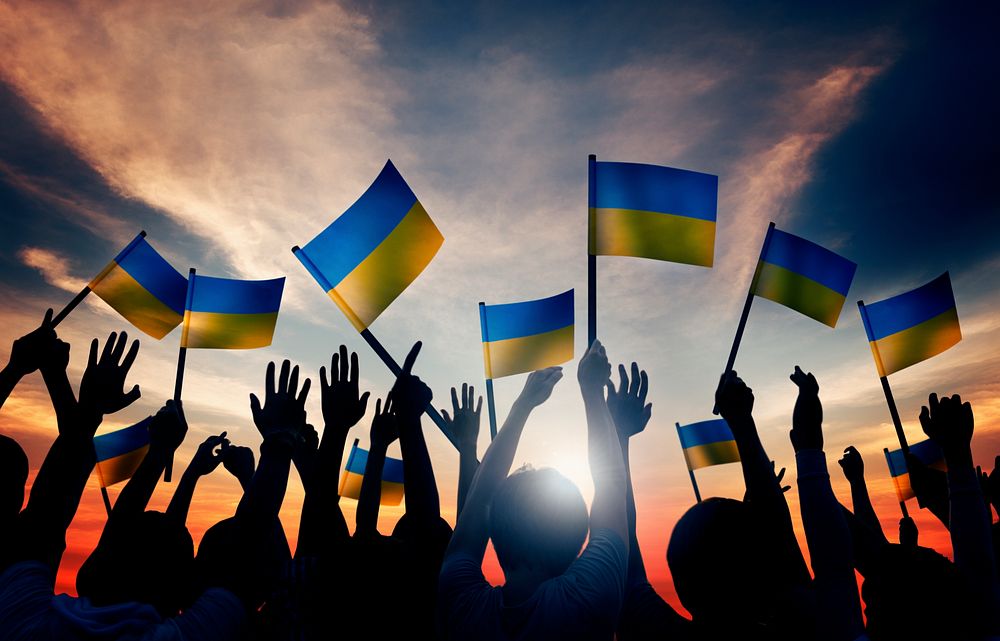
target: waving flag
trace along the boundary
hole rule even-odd
[[[754,294],[784,305],[831,327],[835,327],[857,268],[856,264],[810,241],[774,228],[770,228],[752,288]]]
[[[689,470],[721,464],[740,461],[738,449],[732,432],[725,419],[714,419],[681,426],[677,424],[677,429],[687,465]]]
[[[443,237],[419,201],[391,162],[387,161],[386,165],[367,191],[342,215],[305,246],[293,248],[293,252],[359,332],[367,328],[406,288],[427,266],[443,243]]]
[[[590,254],[641,257],[711,267],[713,263],[717,208],[718,176],[654,165],[601,161],[596,164],[590,215]]]
[[[142,462],[149,448],[149,427],[152,417],[148,417],[135,425],[113,432],[93,437],[93,441],[97,460],[96,466],[101,487],[105,488],[130,478]]]
[[[190,273],[181,343],[182,348],[196,348],[246,349],[264,347],[271,344],[283,290],[284,277],[271,280],[251,281],[210,277]]]
[[[186,279],[163,258],[155,250],[145,239],[145,232],[142,232],[125,247],[89,284],[89,288],[137,328],[155,338],[161,339],[182,321],[187,283]]]
[[[916,496],[911,486],[906,458],[901,448],[891,451],[886,448],[884,452],[889,470],[894,483],[899,502],[905,501]],[[934,442],[928,439],[909,446],[910,454],[915,457],[925,465],[939,470],[946,471],[943,452]]]
[[[543,299],[515,303],[480,306],[480,312],[485,371],[488,380],[525,372],[529,372],[563,363],[572,359],[574,354],[574,289]]]
[[[879,302],[860,306],[863,321],[879,375],[886,376],[943,352],[961,340],[961,333],[955,300],[949,274],[946,272],[934,280],[918,288]]]
[[[360,448],[354,443],[341,478],[338,492],[340,496],[359,500],[369,452]],[[380,504],[394,506],[401,504],[404,492],[403,461],[386,456],[385,465],[383,469]]]

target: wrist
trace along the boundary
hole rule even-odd
[[[15,383],[18,381],[24,376],[14,364],[9,362],[0,372],[0,379]]]

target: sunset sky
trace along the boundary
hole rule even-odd
[[[266,361],[290,357],[314,377],[341,342],[360,353],[364,388],[383,396],[393,378],[288,250],[306,242],[355,201],[390,157],[444,235],[444,246],[423,274],[370,328],[399,360],[416,338],[425,344],[414,371],[433,387],[436,406],[446,407],[450,385],[484,382],[477,305],[544,297],[575,287],[578,357],[586,343],[587,157],[683,167],[720,176],[715,264],[712,269],[631,258],[599,258],[599,334],[614,362],[637,360],[649,372],[653,420],[632,448],[640,540],[653,585],[677,605],[664,558],[670,530],[694,499],[673,424],[707,419],[768,221],[830,248],[860,265],[836,330],[766,300],[756,299],[735,367],[756,392],[755,416],[765,447],[794,487],[794,456],[787,436],[796,387],[787,378],[796,363],[817,375],[826,412],[826,445],[835,491],[847,503],[850,492],[834,460],[851,443],[861,450],[876,509],[893,541],[900,514],[881,450],[897,443],[855,302],[879,300],[951,271],[964,339],[951,350],[890,377],[910,441],[923,439],[916,416],[928,392],[961,393],[975,405],[975,462],[990,467],[1000,447],[1000,194],[1000,87],[996,82],[1000,23],[995,7],[949,3],[739,3],[404,3],[288,1],[54,2],[0,0],[0,323],[0,358],[6,359],[11,341],[36,326],[47,307],[60,308],[140,230],[179,271],[249,279],[288,277],[273,346],[253,351],[192,350],[188,355],[183,399],[191,429],[176,459],[177,477],[203,438],[226,429],[234,442],[255,447],[261,441],[249,418],[248,393],[262,391]],[[130,424],[155,411],[172,392],[180,330],[158,342],[142,335],[93,295],[58,328],[73,346],[70,380],[80,380],[89,338],[125,328],[143,343],[130,380],[142,386],[142,400],[106,421],[101,432]],[[572,362],[550,401],[533,414],[514,463],[557,467],[591,496],[584,416]],[[36,471],[56,433],[51,408],[38,374],[25,379],[0,413],[0,431],[20,441]],[[106,518],[95,475],[72,526],[57,589],[72,592],[76,569],[94,545]],[[199,484],[188,522],[195,542],[212,523],[231,515],[239,499],[238,484],[221,468]],[[453,523],[459,456],[429,420],[425,425],[446,518]],[[703,496],[743,497],[738,464],[698,471]],[[947,531],[911,501],[922,542],[950,555]],[[303,494],[294,472],[281,516],[293,546]],[[502,421],[525,376],[496,381],[497,411]],[[318,384],[308,403],[311,422],[321,429]],[[174,485],[160,484],[151,508],[164,509]],[[381,530],[387,533],[403,508],[382,509]],[[367,445],[372,408],[353,434]],[[341,502],[353,527],[354,501]],[[786,496],[799,523],[795,489]],[[490,441],[484,417],[480,450]]]

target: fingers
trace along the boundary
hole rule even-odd
[[[463,409],[469,409],[471,406],[468,395],[468,384],[463,382],[462,387],[461,403]]]
[[[265,385],[265,398],[272,397],[275,393],[275,363],[271,360],[266,368]]]
[[[370,391],[364,392],[359,400],[362,416],[366,412],[367,408],[367,404],[369,400],[370,396]]]
[[[88,363],[87,367],[90,368],[96,366],[97,360],[97,353],[99,342],[97,338],[94,338],[91,343],[88,359]]]
[[[124,395],[122,408],[126,407],[130,405],[141,397],[141,391],[139,385],[134,385],[130,391]]]
[[[252,414],[256,421],[256,417],[261,413],[262,409],[261,404],[258,398],[255,394],[251,393],[250,396],[250,405]]]
[[[475,413],[478,417],[479,416],[481,412],[483,400],[483,396],[479,396],[477,404],[476,406]],[[997,458],[1000,459],[1000,457]]]
[[[356,352],[351,352],[351,368],[350,372],[349,381],[352,385],[357,385],[359,381],[359,364],[358,357]]]
[[[122,362],[121,367],[125,370],[126,374],[133,364],[137,356],[139,349],[139,340],[134,340],[131,345],[129,350],[125,355],[124,359]]]
[[[118,333],[112,332],[109,336],[104,346],[100,357],[99,362],[107,362],[107,360],[110,356],[116,342],[117,334]]]
[[[345,383],[349,381],[349,366],[348,355],[346,345],[341,344],[339,348],[338,357],[339,355],[340,369],[338,373],[340,382]]]
[[[928,398],[929,404],[928,402],[930,413],[933,415],[938,411],[940,403],[938,397],[936,393],[931,393]]]
[[[413,366],[421,349],[422,345],[422,341],[417,341],[411,349],[406,358],[402,370],[402,374],[411,374]]]
[[[324,365],[320,370],[320,374],[321,390],[323,391],[328,390],[330,386],[327,379],[326,369]]]
[[[376,400],[375,413],[376,417],[377,416],[381,414],[381,408],[382,402],[380,398]]]
[[[457,416],[460,410],[460,406],[459,402],[456,388],[452,386],[451,391],[452,406],[454,414]],[[463,384],[463,400],[465,396],[465,384]]]
[[[441,412],[445,422],[450,423],[453,421],[447,410],[442,408]]]
[[[628,387],[629,383],[628,375],[624,364],[618,364],[619,386],[617,392],[618,396],[625,393]],[[609,385],[609,394],[615,393],[614,385]]]
[[[126,332],[121,332],[118,337],[111,352],[112,362],[116,364],[120,363],[122,357],[126,346],[128,337]]]
[[[638,366],[636,362],[632,362],[631,367],[631,378],[629,388],[629,394],[632,396],[637,396],[640,383],[640,375]]]
[[[53,308],[48,308],[45,313],[41,326],[42,327],[48,329],[52,328]]]
[[[291,370],[288,382],[288,386],[287,391],[290,396],[295,397],[298,386],[299,372],[299,368],[296,364]]]
[[[638,399],[640,403],[644,404],[648,393],[648,376],[644,370],[640,372],[640,382],[638,392]]]
[[[384,412],[389,413],[392,411],[393,397],[391,390],[386,397]]]
[[[311,387],[311,379],[306,378],[303,382],[301,390],[297,398],[296,397],[297,402],[304,405],[306,401],[309,391]]]
[[[283,394],[287,392],[291,365],[289,360],[285,359],[282,363],[278,379],[276,393]]]

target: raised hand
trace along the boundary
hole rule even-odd
[[[127,333],[123,332],[119,335],[113,332],[109,336],[98,358],[98,340],[94,339],[91,344],[87,367],[81,380],[79,394],[79,408],[86,417],[94,419],[99,423],[104,415],[115,413],[131,404],[141,396],[140,388],[135,384],[128,393],[124,391],[125,379],[138,353],[139,342],[134,340],[126,353],[125,349],[128,339]]]
[[[617,391],[611,381],[606,382],[608,408],[613,419],[620,440],[625,440],[643,431],[651,417],[651,410],[652,404],[645,404],[648,391],[648,377],[644,370],[640,371],[637,363],[633,362],[631,366],[631,379],[624,365],[618,365],[620,381]]]
[[[532,372],[529,376],[522,391],[517,400],[531,408],[539,406],[549,398],[555,386],[563,376],[562,367],[556,366]]]
[[[851,483],[858,483],[864,481],[864,463],[860,453],[853,445],[847,447],[844,451],[844,455],[838,462],[842,469],[847,480]]]
[[[748,419],[751,415],[754,403],[753,391],[739,377],[734,369],[722,375],[715,394],[716,406],[721,416],[730,422],[730,426],[739,419]]]
[[[48,308],[40,326],[29,333],[14,341],[11,349],[8,367],[19,378],[38,370],[48,367],[57,368],[61,365],[64,370],[68,362],[69,348],[68,344],[58,339],[52,323],[53,310]]]
[[[192,472],[200,476],[205,476],[213,472],[224,461],[224,453],[229,445],[229,440],[226,438],[227,432],[223,431],[220,435],[209,436],[198,448],[189,466]]]
[[[188,429],[181,401],[167,400],[165,404],[154,416],[149,428],[150,434],[150,451],[166,454],[171,454],[180,446],[183,441]]]
[[[284,360],[275,386],[275,365],[273,361],[267,365],[265,384],[265,399],[263,405],[255,394],[250,393],[250,402],[254,423],[265,440],[273,434],[293,444],[298,441],[304,439],[303,433],[306,423],[305,403],[311,384],[310,378],[305,379],[300,390],[298,385],[299,373],[298,365],[293,368],[288,360]]]
[[[355,425],[365,414],[370,393],[359,394],[359,367],[357,354],[352,352],[348,363],[348,353],[346,345],[340,345],[339,352],[331,356],[330,377],[328,382],[325,366],[320,369],[322,404],[322,410],[326,428],[345,432]]]
[[[610,378],[611,366],[603,345],[599,340],[595,340],[580,361],[577,374],[581,390],[585,393],[599,393],[603,395],[603,391]]]
[[[974,427],[974,418],[970,402],[963,403],[959,395],[945,396],[939,400],[937,395],[933,393],[929,396],[928,406],[922,406],[919,417],[924,433],[941,447],[948,461],[959,460],[971,466],[971,454],[970,445]]]
[[[412,374],[412,370],[423,343],[419,341],[413,345],[405,360],[403,367],[392,389],[394,412],[401,418],[413,418],[418,417],[423,413],[433,397],[431,389],[416,376]]]
[[[908,547],[917,547],[918,543],[918,537],[919,533],[916,525],[914,521],[910,516],[902,517],[899,523],[899,541],[901,545]]]
[[[776,471],[775,478],[777,483],[783,493],[787,493],[791,489],[791,485],[781,485],[786,472],[786,468],[782,467],[781,469]],[[771,461],[772,470],[774,471],[776,468],[776,461]]]
[[[399,426],[392,406],[393,402],[393,396],[391,391],[387,396],[384,407],[380,398],[376,402],[375,415],[372,421],[370,432],[370,439],[373,448],[377,447],[384,449],[399,438]]]
[[[473,386],[463,383],[460,401],[456,387],[451,387],[451,395],[453,407],[453,416],[447,410],[442,408],[441,413],[450,431],[457,439],[459,452],[466,451],[475,453],[478,442],[482,404],[483,399],[480,395],[477,404]]]
[[[244,489],[248,487],[254,473],[255,467],[255,460],[253,452],[250,448],[241,446],[230,445],[222,449],[222,466],[236,478]]]
[[[822,407],[818,394],[819,388],[818,384],[812,373],[805,373],[796,365],[794,371],[790,376],[790,380],[798,386],[799,392],[793,413],[793,425],[790,435],[793,446],[796,452],[805,449],[823,450],[822,420],[823,416]]]

